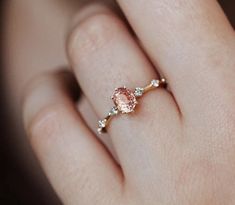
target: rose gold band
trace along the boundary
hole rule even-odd
[[[116,88],[112,97],[112,99],[115,105],[109,112],[107,116],[103,119],[98,121],[98,128],[97,130],[99,134],[104,133],[107,131],[106,129],[109,123],[112,118],[120,113],[125,114],[127,114],[133,112],[135,108],[138,103],[137,98],[138,98],[142,97],[145,93],[151,90],[161,87],[165,87],[166,85],[166,80],[163,78],[159,80],[153,79],[151,83],[144,87],[138,87],[133,91],[125,87]]]

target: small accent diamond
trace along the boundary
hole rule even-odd
[[[137,97],[139,97],[143,95],[144,89],[144,88],[137,87],[134,92],[134,95]]]
[[[105,128],[107,120],[105,119],[103,120],[99,120],[98,125],[99,128]]]
[[[154,79],[151,81],[151,85],[155,87],[159,87],[160,83],[159,80]]]
[[[117,107],[112,107],[112,108],[109,113],[110,116],[113,116],[118,114],[118,110]]]
[[[97,131],[100,135],[101,134],[104,132],[103,128],[98,128]]]

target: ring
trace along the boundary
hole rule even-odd
[[[138,87],[133,91],[129,89],[124,86],[122,87],[116,88],[111,98],[113,100],[114,104],[114,105],[109,112],[107,116],[103,119],[98,121],[98,128],[97,130],[99,134],[106,133],[108,129],[106,129],[112,118],[120,113],[125,114],[131,113],[134,112],[135,108],[138,103],[137,98],[138,98],[142,97],[145,93],[151,90],[161,87],[165,87],[166,85],[166,80],[163,78],[159,80],[155,79],[153,79],[148,85],[144,87]]]

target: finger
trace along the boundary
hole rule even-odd
[[[97,133],[97,127],[97,123],[99,119],[90,103],[86,97],[84,96],[82,96],[79,101],[78,105],[78,109],[85,122],[86,122],[89,127],[93,132],[93,133]],[[109,135],[107,134],[99,135],[97,134],[97,139],[98,137],[101,141],[107,148],[117,162],[118,162],[118,159],[116,153]]]
[[[74,81],[66,74],[59,74],[53,75],[51,74],[38,79],[30,85],[24,101],[24,110],[23,108],[25,126],[30,138],[32,146],[54,188],[62,200],[66,204],[108,204],[107,201],[117,200],[120,193],[121,185],[121,175],[117,166],[106,150],[98,140],[93,135],[76,111],[74,103],[69,92]]]
[[[158,66],[166,77],[183,114],[189,114],[193,118],[207,112],[218,108],[224,98],[229,93],[224,90],[231,91],[231,84],[234,89],[234,79],[235,75],[234,68],[234,55],[235,43],[234,32],[217,1],[211,0],[184,0],[170,1],[162,0],[145,2],[140,0],[118,0],[131,25],[140,39],[149,55],[156,66]]]
[[[123,23],[108,10],[103,9],[102,11],[97,10],[78,23],[70,38],[68,48],[68,54],[74,71],[84,93],[96,111],[99,117],[103,117],[109,110],[113,104],[110,99],[115,87],[119,87],[125,85],[130,88],[146,85],[152,78],[158,78],[156,73],[149,62],[132,37]],[[115,118],[108,129],[122,166],[126,176],[135,177],[145,162],[141,161],[139,157],[140,149],[144,150],[142,159],[152,158],[163,149],[156,150],[157,145],[162,144],[158,141],[168,139],[166,132],[172,132],[172,127],[176,123],[169,123],[177,119],[178,112],[170,94],[161,88],[145,95],[141,100],[138,110],[132,115],[122,115]],[[163,135],[156,137],[156,130]],[[164,119],[158,117],[164,115]]]

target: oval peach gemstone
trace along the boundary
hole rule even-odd
[[[115,105],[117,106],[118,110],[122,112],[123,113],[128,113],[133,112],[135,107],[137,103],[136,97],[135,96],[133,92],[129,89],[123,87],[115,89],[115,91],[112,97],[113,100]]]

